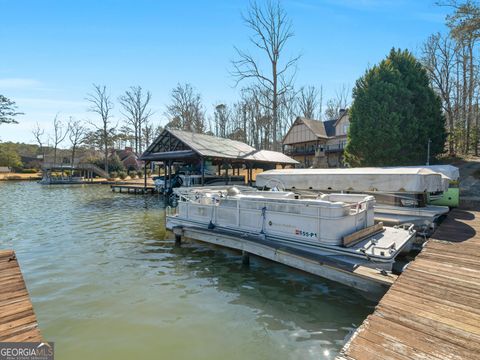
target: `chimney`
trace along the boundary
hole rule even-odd
[[[341,118],[344,114],[346,111],[346,109],[343,109],[343,108],[339,110],[339,117]]]

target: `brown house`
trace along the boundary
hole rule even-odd
[[[112,155],[115,154],[119,157],[124,166],[127,171],[135,170],[139,170],[143,168],[143,161],[140,161],[138,155],[134,152],[132,147],[125,147],[125,149],[123,150],[112,150]]]
[[[343,152],[346,142],[349,123],[348,111],[341,109],[340,116],[336,119],[323,122],[318,120],[309,119],[302,117],[297,117],[282,141],[283,148],[283,152],[301,163],[302,167],[315,167],[319,168],[338,167],[343,167]]]

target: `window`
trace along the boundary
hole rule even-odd
[[[343,127],[343,133],[346,134],[347,134],[349,126],[348,122],[347,124],[344,124]]]

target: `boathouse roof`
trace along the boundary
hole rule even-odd
[[[182,160],[198,158],[222,159],[227,161],[252,163],[285,164],[297,164],[297,161],[280,152],[265,150],[257,150],[248,144],[238,141],[225,138],[173,129],[164,129],[162,133],[157,137],[141,156],[140,159],[146,161],[157,161]]]

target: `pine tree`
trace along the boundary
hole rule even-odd
[[[365,75],[357,80],[353,93],[353,102],[350,112],[350,126],[345,154],[345,160],[351,166],[380,166],[403,165],[417,165],[426,163],[428,141],[431,140],[430,154],[432,159],[444,151],[446,137],[445,120],[442,112],[440,99],[429,86],[429,81],[426,71],[409,51],[392,49],[388,57],[379,64],[366,71]]]

